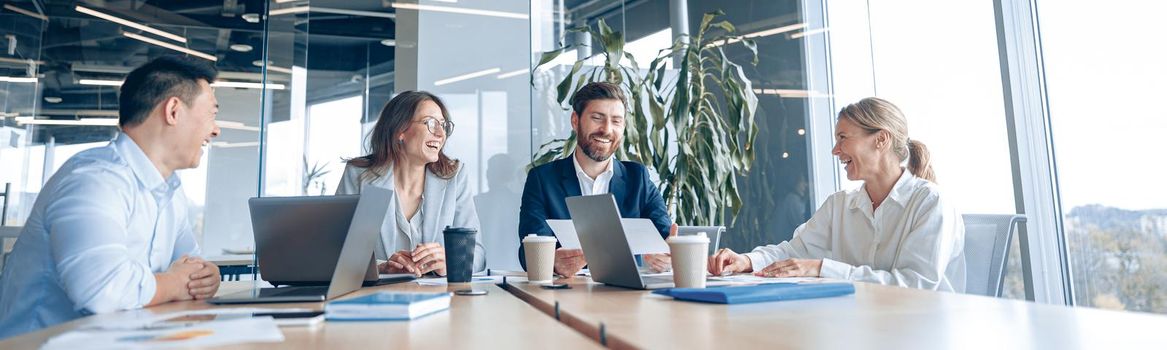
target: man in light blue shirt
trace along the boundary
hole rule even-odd
[[[68,160],[44,186],[0,276],[0,338],[30,332],[91,314],[138,308],[172,301],[209,298],[217,291],[220,278],[217,266],[198,257],[199,251],[187,212],[187,201],[175,170],[198,167],[203,148],[220,132],[215,123],[217,101],[210,86],[218,73],[208,64],[187,57],[160,57],[130,72],[122,86],[119,98],[119,125],[122,131],[109,145],[81,152]]]

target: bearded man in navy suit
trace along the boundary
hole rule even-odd
[[[625,128],[626,98],[618,86],[608,83],[589,83],[580,89],[572,99],[571,125],[577,140],[577,145],[572,155],[531,169],[528,174],[522,197],[518,232],[520,240],[527,234],[554,236],[545,219],[571,219],[565,199],[573,196],[611,193],[614,197],[622,218],[646,218],[651,219],[663,238],[670,234],[671,221],[659,189],[651,180],[645,166],[636,162],[615,160],[613,156],[622,143]],[[557,244],[554,267],[555,274],[571,277],[588,263],[581,249],[564,249]],[[645,254],[642,263],[655,271],[666,271],[672,263],[668,254]],[[526,269],[524,251],[520,244],[519,258],[521,265]]]

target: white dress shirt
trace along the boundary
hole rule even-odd
[[[965,264],[963,252],[964,227],[961,217],[935,184],[915,176],[905,169],[884,202],[873,213],[872,202],[864,187],[832,194],[809,220],[796,229],[793,239],[779,244],[758,247],[746,255],[751,259],[753,270],[758,271],[775,262],[789,258],[822,259],[821,276],[832,278],[934,290],[963,292],[965,283]]]
[[[605,194],[609,192],[609,187],[611,180],[614,175],[614,170],[613,163],[617,160],[610,158],[606,169],[594,179],[589,176],[582,168],[574,154],[571,154],[573,163],[580,186],[581,191],[581,195],[585,196],[599,194]]]
[[[188,217],[187,201],[176,173],[165,179],[134,141],[125,134],[121,134],[106,146],[81,152],[69,159],[43,187],[0,277],[0,338],[40,329],[90,314],[144,307],[153,297],[157,288],[153,273],[165,271],[174,260],[184,255],[197,255],[199,251]]]

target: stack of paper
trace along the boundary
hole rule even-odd
[[[355,298],[330,302],[325,305],[325,317],[329,320],[373,321],[378,320],[408,320],[438,312],[449,308],[450,300],[450,293],[413,293],[380,292]]]

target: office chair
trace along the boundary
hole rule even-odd
[[[986,296],[1001,297],[1003,290],[1004,272],[1014,231],[1019,224],[1026,221],[1025,215],[964,214],[963,219],[965,228],[964,249],[967,269],[966,276],[966,293]]]

